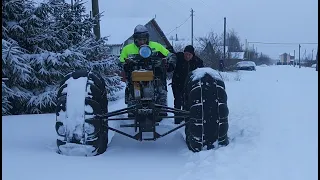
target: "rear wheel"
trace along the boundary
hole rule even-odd
[[[185,130],[186,138],[186,143],[189,149],[194,152],[198,152],[204,149],[211,149],[215,147],[214,143],[221,145],[228,145],[229,142],[227,134],[228,128],[228,117],[229,111],[227,105],[227,95],[225,89],[225,85],[221,78],[218,78],[218,76],[212,76],[212,72],[216,72],[210,68],[200,68],[190,73],[186,81],[185,94],[184,98],[186,103],[185,104],[184,109],[190,111],[190,116],[189,118],[190,122],[186,126]],[[203,77],[195,78],[195,74],[200,71],[210,71],[207,73],[203,73]]]
[[[97,117],[97,115],[101,115],[108,112],[108,105],[106,85],[102,77],[95,73],[84,70],[78,70],[67,75],[61,83],[57,95],[56,122],[56,131],[58,135],[57,143],[58,149],[58,153],[66,155],[95,156],[103,153],[107,150],[108,136],[107,121],[104,121]]]

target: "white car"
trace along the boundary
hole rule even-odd
[[[255,62],[251,61],[241,61],[237,63],[236,66],[236,70],[245,70],[252,71],[256,71],[256,66]]]

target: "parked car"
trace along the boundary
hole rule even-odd
[[[242,62],[238,62],[236,65],[236,70],[243,70],[252,71],[256,71],[256,66],[255,62],[251,61],[240,61]]]

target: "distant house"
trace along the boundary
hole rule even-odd
[[[280,55],[279,58],[280,59],[279,64],[286,65],[295,63],[294,62],[294,58],[295,60],[294,56],[291,56],[291,55],[287,53],[284,53]]]
[[[233,60],[245,60],[245,52],[228,52],[228,59]]]
[[[145,25],[146,27],[149,31],[150,35],[150,39],[151,41],[155,41],[165,46],[165,47],[172,46],[167,38],[154,18],[153,19],[139,18],[106,18],[104,19],[105,23],[104,27],[101,28],[101,32],[104,36],[108,36],[108,39],[107,44],[110,48],[109,53],[113,55],[119,56],[122,48],[126,45],[133,42],[133,34],[135,26],[139,24]]]

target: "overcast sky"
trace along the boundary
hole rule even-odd
[[[318,43],[318,0],[156,0],[99,0],[100,12],[104,11],[105,17],[148,17],[153,18],[156,14],[156,20],[166,34],[184,22],[190,15],[190,9],[193,8],[195,12],[194,23],[194,37],[204,36],[212,30],[222,34],[223,30],[223,18],[227,17],[227,29],[234,29],[240,37],[244,45],[246,39],[250,42],[257,42],[302,43]],[[278,58],[280,54],[286,52],[293,55],[293,51],[296,50],[296,58],[298,54],[298,44],[292,45],[278,45],[254,44],[258,51],[269,55],[273,58]],[[178,37],[191,38],[191,21],[190,19],[176,31],[173,31],[171,35],[178,34]],[[314,58],[318,44],[315,45],[302,45],[301,50],[301,58],[305,53],[310,55],[313,48],[314,50]],[[87,0],[88,2],[87,7],[91,9],[91,0]],[[102,23],[107,23],[102,19]],[[104,35],[102,28],[102,34]]]

